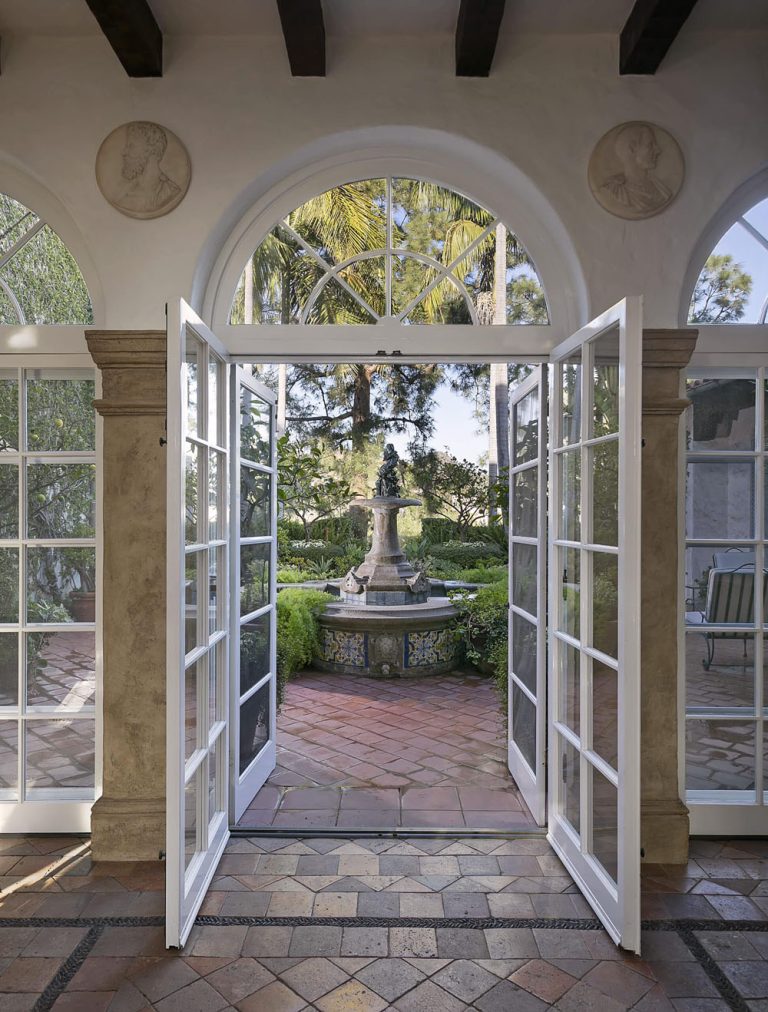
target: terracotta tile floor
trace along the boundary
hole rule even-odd
[[[722,1009],[763,1010],[768,1006],[768,841],[693,841],[690,864],[680,869],[647,867],[642,959],[624,953],[612,944],[543,839],[232,839],[197,924],[182,952],[165,951],[162,926],[163,864],[92,864],[84,839],[4,837],[0,839],[0,1008],[5,1012],[34,1009],[193,1012],[237,1009],[246,1012],[381,1010],[511,1012],[555,1008],[560,1010],[717,1012]]]
[[[534,824],[509,774],[506,763],[505,725],[491,678],[462,673],[430,678],[385,680],[336,675],[309,671],[295,677],[287,686],[285,700],[278,717],[277,767],[240,821],[243,827],[316,828],[474,828],[529,829]]]

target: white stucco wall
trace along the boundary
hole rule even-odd
[[[0,99],[0,187],[21,199],[37,194],[36,210],[51,216],[79,256],[96,301],[97,324],[112,327],[163,327],[166,298],[194,293],[201,307],[205,276],[259,188],[274,183],[284,166],[300,164],[302,149],[319,151],[326,137],[349,132],[377,126],[427,128],[456,136],[497,154],[531,181],[570,241],[586,293],[570,295],[577,316],[600,311],[626,294],[644,294],[646,326],[677,326],[681,286],[698,237],[729,195],[768,163],[766,33],[711,33],[683,32],[656,77],[620,78],[617,72],[617,39],[613,36],[521,36],[501,44],[490,79],[457,79],[453,74],[453,38],[329,40],[329,73],[326,79],[291,79],[281,38],[166,38],[166,71],[163,79],[129,80],[103,38],[4,38]],[[608,128],[629,119],[648,119],[673,132],[686,158],[687,180],[679,197],[665,213],[643,222],[626,222],[608,215],[589,195],[586,162],[595,143]],[[116,126],[130,119],[153,119],[175,131],[189,149],[194,173],[188,195],[176,211],[155,221],[133,221],[108,206],[96,186],[93,163],[101,140]],[[514,229],[515,214],[507,212],[520,190],[512,183],[504,211]],[[542,243],[566,245],[549,222]],[[483,192],[484,168],[478,163],[478,185],[473,195],[494,205]],[[538,241],[529,222],[520,237],[533,249]],[[544,276],[549,289],[574,280]],[[451,183],[451,167],[446,158],[442,182]]]

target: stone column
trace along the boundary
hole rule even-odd
[[[92,809],[92,847],[95,860],[158,860],[165,847],[166,635],[165,569],[166,549],[166,454],[164,449],[166,397],[165,373],[166,339],[164,331],[88,331],[86,337],[90,353],[102,373],[102,398],[94,404],[103,419],[103,793]]]
[[[681,396],[681,373],[691,358],[698,331],[689,329],[644,330],[643,341],[642,420],[642,505],[641,744],[641,842],[646,863],[685,863],[688,855],[689,818],[687,808],[681,799],[678,780],[678,684],[686,675],[678,669],[678,608],[679,586],[678,566],[683,534],[679,521],[679,434],[682,414],[689,402]]]

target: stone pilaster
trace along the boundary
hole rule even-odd
[[[166,387],[166,337],[163,331],[86,331],[89,350],[102,375],[102,398],[94,405],[103,419],[103,707],[104,735],[103,792],[92,811],[92,849],[96,860],[157,860],[165,846],[166,637],[165,563],[166,553],[166,454],[161,441],[165,435]]]
[[[690,329],[644,330],[643,343],[642,424],[642,595],[641,656],[642,681],[641,750],[641,839],[646,863],[683,863],[688,859],[689,813],[680,796],[678,780],[678,684],[684,673],[678,671],[678,563],[683,534],[679,526],[679,434],[682,414],[689,402],[681,397],[681,372],[688,364],[699,332]]]

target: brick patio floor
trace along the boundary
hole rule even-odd
[[[239,839],[231,841],[193,931],[182,953],[163,949],[163,864],[91,864],[87,839],[5,837],[0,840],[0,1004],[3,1012],[37,1009],[187,1012],[278,1012],[282,1010],[438,1012],[559,1010],[717,1012],[722,1009],[763,1010],[768,1006],[768,841],[693,841],[689,865],[679,868],[645,866],[642,958],[627,955],[611,943],[544,839]]]
[[[278,716],[277,767],[239,823],[244,827],[317,828],[438,828],[529,829],[534,824],[507,770],[505,725],[492,679],[473,674],[458,673],[441,677],[386,680],[346,676],[307,671],[289,681],[283,706]]]

